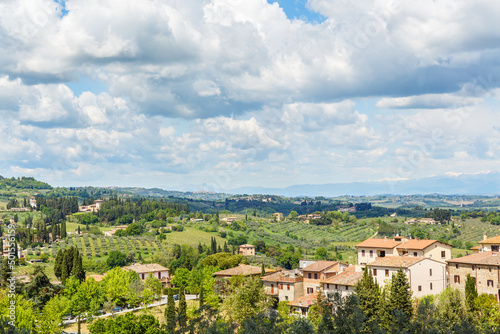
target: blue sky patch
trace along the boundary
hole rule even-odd
[[[321,23],[327,19],[318,13],[311,10],[307,7],[307,0],[268,0],[269,4],[278,3],[290,20],[295,19],[300,19],[312,23]]]

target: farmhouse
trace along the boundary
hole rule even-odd
[[[214,276],[218,279],[225,278],[223,279],[228,279],[234,276],[257,277],[261,275],[262,269],[261,267],[242,264],[240,264],[236,267],[235,267],[213,273],[213,277]],[[266,268],[264,273],[269,274],[276,272],[276,270],[268,269]]]
[[[244,244],[239,246],[239,254],[246,256],[251,256],[255,255],[255,246],[248,244]]]
[[[141,280],[145,280],[148,275],[153,275],[152,276],[161,280],[169,277],[169,269],[162,266],[158,264],[152,263],[154,264],[136,264],[128,266],[122,268],[128,270],[138,273]]]

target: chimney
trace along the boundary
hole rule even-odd
[[[387,236],[386,237],[385,235],[384,240],[387,240]]]
[[[485,231],[483,234],[483,241],[487,240],[487,234]]]

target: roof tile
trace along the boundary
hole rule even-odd
[[[495,265],[500,265],[500,254],[497,252],[485,251],[454,259],[448,260],[445,262],[452,263],[459,263],[472,264]]]
[[[392,239],[383,239],[369,238],[358,244],[354,246],[357,247],[364,247],[383,248],[387,248],[392,249],[397,246],[401,244],[401,242],[399,241],[395,241]]]

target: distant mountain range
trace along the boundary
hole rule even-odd
[[[386,194],[402,195],[423,194],[466,195],[491,195],[500,193],[500,173],[494,172],[489,173],[473,174],[463,174],[456,176],[451,176],[445,175],[411,180],[393,181],[362,182],[321,184],[317,185],[312,184],[296,185],[283,188],[243,187],[226,191],[227,193],[236,194],[270,194],[290,197],[299,196],[320,196],[331,197],[348,195],[357,196],[366,196]]]

